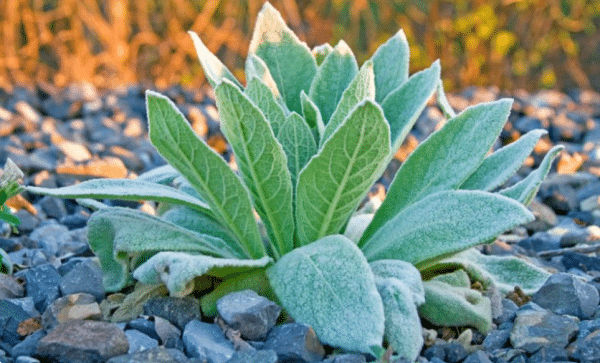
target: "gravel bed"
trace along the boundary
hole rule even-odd
[[[51,362],[310,362],[347,363],[373,361],[372,357],[322,346],[309,326],[282,320],[280,306],[249,291],[228,295],[219,302],[219,318],[215,320],[202,317],[197,297],[175,298],[163,296],[165,291],[148,291],[154,296],[143,305],[143,312],[118,323],[106,322],[132,290],[107,295],[102,286],[102,276],[97,261],[88,246],[85,225],[92,212],[74,201],[26,194],[12,204],[22,223],[16,235],[7,224],[0,224],[0,246],[17,266],[12,276],[0,273],[0,363]],[[535,128],[549,130],[526,163],[507,184],[514,184],[538,166],[546,152],[559,142],[566,147],[531,207],[537,220],[501,235],[495,243],[480,248],[486,254],[520,256],[546,269],[553,274],[537,293],[527,296],[519,290],[502,299],[491,333],[484,335],[473,329],[424,326],[425,345],[418,362],[600,362],[600,257],[595,257],[600,245],[600,94],[578,90],[568,94],[553,91],[501,93],[496,89],[471,88],[447,97],[458,112],[470,105],[506,97],[515,98],[512,114],[495,147],[499,147]],[[16,87],[10,94],[0,90],[0,166],[10,157],[26,174],[25,184],[57,188],[95,177],[129,178],[165,163],[148,141],[143,88],[136,86],[104,92],[82,83],[59,91],[45,84],[32,91]],[[198,134],[229,161],[230,151],[221,135],[213,95],[208,91],[193,92],[173,87],[164,92],[176,102]],[[372,193],[388,185],[401,162],[415,146],[445,121],[438,107],[430,103]],[[108,204],[137,208],[153,208],[151,203],[103,201]]]

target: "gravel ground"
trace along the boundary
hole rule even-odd
[[[145,303],[142,312],[118,324],[102,321],[116,311],[126,294],[106,294],[101,285],[101,273],[86,240],[85,224],[92,212],[73,201],[25,194],[12,204],[22,222],[18,234],[12,234],[8,225],[1,225],[0,246],[17,266],[12,276],[0,274],[0,363],[9,362],[313,362],[366,362],[371,357],[335,351],[320,344],[310,327],[290,322],[272,328],[281,310],[276,304],[244,292],[224,299],[219,308],[221,320],[202,318],[196,297],[178,299],[160,296],[162,291],[147,292],[158,296]],[[469,105],[508,96],[516,98],[512,113],[496,148],[537,127],[549,130],[526,163],[507,184],[514,184],[538,166],[545,153],[558,142],[566,147],[531,207],[537,220],[508,232],[481,250],[488,254],[523,256],[554,274],[533,297],[516,292],[504,300],[493,330],[485,336],[475,330],[425,326],[426,343],[418,362],[546,362],[555,361],[600,362],[600,315],[598,292],[600,285],[600,258],[596,257],[600,230],[600,94],[577,90],[568,95],[554,91],[502,93],[497,90],[473,88],[447,97],[458,112]],[[44,84],[33,91],[17,88],[10,93],[0,92],[0,166],[9,157],[26,173],[25,184],[56,188],[94,177],[129,178],[165,163],[148,141],[143,88],[133,87],[102,93],[88,85],[75,85],[60,91]],[[228,160],[231,154],[219,130],[217,112],[211,92],[188,92],[176,87],[164,92],[177,103],[196,131]],[[445,121],[439,109],[433,105],[426,108],[407,140],[379,183],[386,187],[407,153]],[[239,316],[250,310],[262,312],[262,324],[248,322]],[[147,204],[104,201],[109,204],[148,209]]]

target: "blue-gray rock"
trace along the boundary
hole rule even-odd
[[[593,320],[584,320],[580,322],[579,327],[579,332],[577,338],[577,340],[581,340],[583,339],[589,334],[599,329],[600,329],[600,319],[597,318]]]
[[[596,271],[600,271],[600,258],[587,256],[579,253],[573,252],[565,252],[562,257],[561,262],[566,269],[577,268],[584,268],[588,271],[592,270]]]
[[[552,235],[546,232],[538,232],[533,235],[529,237],[523,239],[516,244],[522,247],[529,251],[539,252],[558,249],[560,248],[560,237],[558,236]]]
[[[49,330],[60,324],[70,320],[83,320],[87,319],[92,320],[100,320],[101,316],[101,312],[98,304],[94,296],[86,293],[77,293],[79,294],[68,295],[57,299],[48,306],[42,315],[42,325],[44,329]]]
[[[504,349],[499,349],[490,353],[490,358],[494,362],[512,362],[526,354],[524,350],[511,348],[502,348]]]
[[[72,320],[67,322],[60,324],[52,330],[44,337],[40,340],[37,347],[36,356],[52,361],[57,361],[63,363],[91,363],[104,362],[113,357],[126,354],[128,351],[129,345],[128,340],[124,332],[115,324],[104,322],[81,320]]]
[[[15,213],[15,216],[18,217],[21,222],[18,227],[18,230],[22,233],[29,233],[39,226],[40,222],[39,218],[33,215],[24,209],[21,209]]]
[[[196,320],[191,320],[185,327],[183,334],[183,340],[188,357],[204,359],[209,363],[225,363],[234,355],[235,351],[232,343],[225,336],[220,328],[216,325],[203,322]]]
[[[37,228],[30,234],[30,239],[37,242],[47,256],[56,256],[59,254],[59,250],[65,238],[69,231],[66,227],[55,223],[48,223]]]
[[[364,355],[355,353],[348,353],[346,354],[339,354],[329,358],[325,359],[322,363],[366,363],[366,358]]]
[[[154,339],[161,340],[155,329],[155,325],[154,321],[151,321],[143,317],[139,317],[126,323],[126,329],[133,329],[137,330]]]
[[[27,337],[19,343],[12,348],[11,353],[12,357],[25,356],[33,356],[36,352],[36,350],[39,340],[45,336],[46,334],[43,330],[38,330]]]
[[[68,214],[63,200],[53,197],[45,196],[39,202],[42,210],[46,215],[48,217],[59,220]]]
[[[37,359],[29,356],[19,356],[15,361],[15,363],[39,363],[41,362]]]
[[[502,308],[502,312],[498,318],[494,319],[494,324],[500,325],[506,322],[513,322],[517,312],[519,308],[516,303],[509,299],[501,299]]]
[[[443,345],[441,344],[436,344],[428,348],[423,352],[423,356],[429,360],[432,360],[433,358],[437,358],[441,360],[444,360],[446,356],[446,350],[445,350]]]
[[[569,315],[558,315],[548,311],[539,311],[531,309],[527,310],[520,310],[517,314],[513,328],[510,333],[510,341],[513,347],[524,350],[529,353],[533,353],[542,348],[554,346],[564,348],[569,342],[579,331],[579,319]]]
[[[19,298],[7,299],[7,301],[19,306],[23,309],[23,311],[33,317],[41,315],[40,314],[40,313],[35,307],[35,305],[32,297],[22,297],[24,298]]]
[[[24,248],[14,252],[8,253],[9,257],[14,264],[20,265],[28,267],[34,267],[44,265],[49,263],[48,259],[41,249],[36,249]]]
[[[21,341],[22,337],[18,332],[18,327],[20,323],[39,314],[31,314],[28,308],[23,306],[19,299],[6,299],[4,300],[0,300],[0,339],[12,346],[16,345]]]
[[[324,348],[317,338],[316,334],[312,328],[306,324],[294,323],[289,323],[276,326],[269,333],[266,340],[265,349],[272,349],[277,353],[279,360],[284,361],[288,360],[292,361],[296,360],[300,362],[313,362],[322,360],[325,353]]]
[[[78,229],[80,228],[84,228],[87,224],[88,218],[79,213],[75,213],[77,214],[70,214],[65,216],[60,219],[60,224],[64,225],[65,226],[70,230]]]
[[[281,307],[264,297],[260,296],[253,290],[243,290],[226,295],[217,301],[217,310],[224,321],[234,329],[239,331],[243,339],[250,340],[264,340],[268,332],[275,324],[281,310]]]
[[[149,300],[144,306],[144,315],[153,315],[161,317],[169,321],[182,330],[184,329],[189,322],[195,319],[201,320],[200,304],[199,300],[192,297],[177,298],[175,297],[157,297]]]
[[[271,350],[245,350],[241,351],[237,351],[226,363],[278,363],[278,357],[275,351]]]
[[[600,330],[596,330],[596,331],[589,334],[583,339],[579,339],[574,343],[575,349],[573,352],[572,357],[577,360],[581,362],[589,363],[594,362],[600,362]]]
[[[549,277],[544,284],[533,296],[533,301],[540,306],[549,310],[557,314],[566,314],[576,316],[582,319],[587,319],[593,316],[600,301],[600,297],[597,289],[593,286],[580,280],[571,274],[565,273],[557,273]]]
[[[125,334],[127,337],[129,343],[129,347],[128,354],[131,354],[137,352],[143,351],[151,348],[158,347],[158,340],[154,339],[143,333],[134,329],[128,329],[130,330],[125,330]]]
[[[492,351],[498,349],[504,348],[509,340],[510,332],[509,330],[493,330],[487,335],[482,344],[484,348],[488,351]]]
[[[181,330],[176,327],[167,320],[157,316],[154,316],[154,329],[159,338],[160,343],[167,348],[174,348],[184,350],[184,346],[183,342],[181,338],[182,335]]]
[[[151,348],[143,351],[111,358],[106,363],[187,363],[189,360],[182,351],[175,349],[170,349],[160,346],[159,347]]]
[[[567,351],[563,348],[557,347],[543,347],[533,355],[529,357],[529,363],[541,363],[563,361],[568,361],[569,359]]]
[[[468,353],[464,347],[460,343],[452,342],[444,345],[446,356],[445,360],[449,363],[457,363],[465,359],[468,355]]]
[[[430,363],[446,363],[445,361],[436,357],[433,357],[430,361]]]
[[[477,350],[469,355],[463,362],[464,363],[492,363],[492,362],[489,357],[485,352],[481,350]]]
[[[95,297],[97,301],[101,301],[105,297],[105,293],[102,281],[102,272],[98,264],[90,258],[75,265],[72,270],[61,278],[60,288],[63,295],[69,295],[79,293],[87,293]]]

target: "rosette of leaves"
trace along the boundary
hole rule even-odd
[[[196,290],[213,289],[200,300],[205,315],[215,314],[215,300],[231,291],[249,288],[277,300],[295,320],[311,325],[323,343],[352,351],[369,352],[379,357],[386,343],[400,355],[414,360],[423,343],[418,306],[423,306],[428,295],[419,270],[434,271],[444,259],[477,245],[490,242],[501,233],[534,218],[525,206],[533,198],[560,148],[551,149],[540,168],[514,186],[496,191],[518,169],[544,131],[534,131],[486,157],[508,117],[512,100],[505,99],[470,107],[456,116],[439,92],[442,107],[450,117],[444,127],[432,134],[406,159],[390,186],[385,201],[373,215],[355,214],[371,186],[381,175],[440,83],[440,63],[408,77],[408,45],[402,30],[382,45],[360,68],[348,46],[342,40],[334,47],[324,45],[311,50],[294,35],[274,8],[266,2],[258,17],[246,65],[246,83],[244,87],[192,32],[192,37],[207,79],[214,88],[222,130],[234,153],[237,170],[233,169],[196,134],[172,101],[153,91],[146,92],[150,141],[169,164],[130,180],[94,180],[59,189],[27,188],[32,192],[71,198],[150,200],[162,203],[157,216],[130,209],[100,206],[88,222],[88,239],[101,264],[107,291],[117,291],[136,280],[146,283],[164,283],[172,296],[182,296]],[[490,311],[473,304],[468,287],[442,279],[439,290],[464,289],[451,301],[433,297],[433,308],[450,304],[466,314],[473,312],[490,321]],[[447,265],[473,272],[485,269],[485,263],[471,264],[449,261]],[[492,284],[499,269],[485,276]],[[475,318],[473,324],[484,330],[486,326]],[[528,264],[519,264],[519,268],[536,270]],[[433,317],[443,310],[428,309]]]

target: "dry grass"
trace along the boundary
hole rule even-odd
[[[600,0],[463,0],[449,1],[437,0],[417,2],[406,0],[327,0],[322,1],[292,0],[273,0],[273,5],[280,10],[291,28],[311,46],[346,39],[361,61],[365,61],[378,45],[403,27],[411,43],[413,71],[423,68],[437,58],[442,60],[445,80],[451,88],[494,84],[502,88],[579,87],[600,89],[600,32]],[[187,30],[196,31],[206,43],[240,78],[253,25],[263,0],[222,1],[168,0],[1,0],[0,5],[0,87],[38,82],[50,82],[60,87],[76,81],[90,82],[102,88],[137,82],[151,82],[159,89],[177,83],[197,87],[203,79]]]

